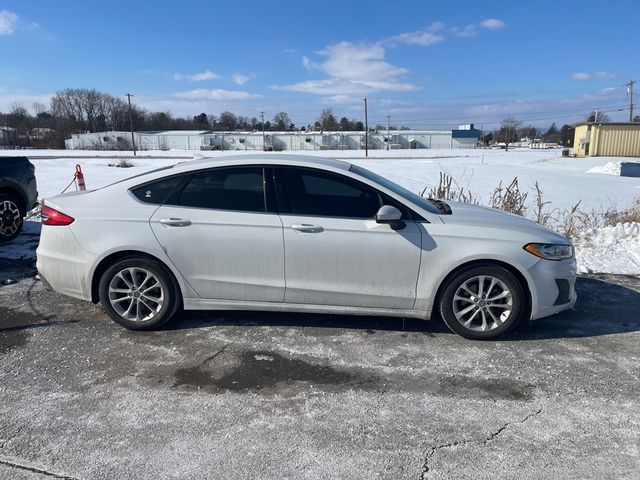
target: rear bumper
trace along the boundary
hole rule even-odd
[[[531,316],[531,320],[542,318],[555,314],[573,307],[577,300],[577,295],[575,289],[576,274],[577,270],[575,259],[557,261],[541,260],[528,271],[531,275],[535,286],[537,301],[532,309]]]
[[[91,287],[88,274],[94,255],[82,248],[69,228],[60,226],[47,226],[43,225],[40,243],[36,252],[37,256],[36,267],[45,287],[55,291],[78,299],[91,300]]]

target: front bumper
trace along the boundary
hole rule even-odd
[[[534,285],[535,295],[532,304],[531,320],[542,318],[572,308],[577,300],[575,286],[577,270],[575,258],[561,261],[539,260],[529,271]]]

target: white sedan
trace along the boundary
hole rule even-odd
[[[524,218],[487,208],[425,199],[362,167],[339,161],[290,155],[254,154],[193,161],[155,170],[97,190],[47,198],[42,211],[42,232],[37,254],[37,269],[47,288],[87,301],[100,301],[111,319],[128,328],[138,330],[158,328],[181,310],[227,310],[234,309],[375,315],[429,319],[439,315],[451,330],[470,339],[488,339],[506,332],[521,320],[541,318],[572,307],[576,301],[574,248],[567,239]]]

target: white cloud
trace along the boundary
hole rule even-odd
[[[319,62],[306,56],[302,56],[302,64],[308,72],[317,71],[324,72],[329,78],[309,80],[286,85],[274,85],[273,89],[333,96],[340,95],[358,95],[383,91],[400,92],[419,90],[419,86],[406,81],[410,70],[390,63],[385,59],[386,50],[402,44],[428,46],[444,41],[447,26],[440,22],[435,22],[421,30],[401,33],[385,38],[373,43],[344,41],[329,45],[317,53],[322,58]],[[460,36],[475,36],[480,27],[494,30],[503,27],[505,23],[497,19],[488,19],[476,24],[472,24],[465,27],[450,27],[448,32]]]
[[[428,46],[438,43],[444,40],[444,38],[441,34],[437,33],[444,29],[444,24],[440,22],[433,22],[431,25],[423,30],[418,31],[401,33],[390,37],[382,42],[388,45],[393,46],[398,43],[402,44]]]
[[[484,19],[480,24],[480,27],[492,30],[498,30],[504,27],[505,23],[502,21],[498,19],[494,18]]]
[[[456,27],[458,26],[451,27],[451,31],[455,36],[462,37],[473,37],[479,34],[478,29],[498,30],[504,28],[505,24],[503,21],[495,18],[490,18],[482,21],[478,23],[469,24],[464,27]]]
[[[369,92],[386,91],[407,91],[418,90],[417,86],[403,80],[409,72],[407,69],[393,65],[385,60],[385,49],[382,43],[355,43],[344,41],[328,46],[318,53],[325,59],[321,62],[314,62],[303,56],[303,65],[309,70],[320,70],[330,78],[306,81],[288,85],[272,87],[273,89],[303,92],[324,95],[336,95],[365,94]]]
[[[339,104],[350,103],[357,99],[354,98],[347,95],[335,95],[333,96],[326,97],[323,99],[326,103],[335,104]],[[357,98],[358,103],[359,102],[363,100],[359,98],[358,98]]]
[[[15,25],[19,17],[14,13],[10,11],[6,10],[0,10],[0,36],[7,36],[13,34]]]
[[[418,31],[414,32],[408,32],[399,34],[394,36],[389,39],[396,42],[411,45],[416,45],[427,46],[435,44],[440,42],[444,40],[443,36],[435,33],[422,31]]]
[[[477,35],[477,28],[475,24],[471,24],[464,27],[451,27],[451,31],[455,36],[464,37],[472,37]]]
[[[212,80],[222,78],[221,75],[215,73],[209,70],[204,71],[199,73],[193,74],[187,74],[175,73],[173,76],[174,79],[179,81],[182,80],[187,80],[193,82]]]
[[[616,78],[616,75],[610,72],[604,71],[600,71],[594,72],[589,73],[585,72],[577,72],[572,74],[571,79],[581,81],[585,80],[606,79],[611,79]]]
[[[232,75],[231,74],[231,78],[234,83],[241,86],[243,85],[253,77],[253,75],[249,76],[237,73]]]
[[[309,70],[318,69],[319,69],[319,66],[308,58],[307,56],[303,56],[302,59],[302,63],[305,69]]]
[[[258,95],[251,94],[245,91],[236,91],[220,89],[196,89],[192,90],[174,93],[174,96],[180,98],[195,99],[218,100],[246,100],[258,98],[262,98]]]
[[[329,46],[321,52],[327,59],[321,64],[321,68],[332,77],[358,81],[389,80],[404,76],[408,73],[407,69],[395,66],[385,61],[385,49],[379,44],[358,44],[345,41]]]

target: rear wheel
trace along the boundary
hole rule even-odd
[[[25,213],[21,203],[15,195],[9,194],[0,194],[0,242],[10,241],[17,237],[22,229]]]
[[[180,307],[180,299],[177,286],[171,275],[162,264],[152,259],[141,257],[129,257],[118,261],[108,268],[102,276],[99,285],[99,293],[101,304],[108,315],[116,322],[129,329],[136,330],[147,330],[156,329],[170,320]]]
[[[454,332],[466,338],[479,340],[494,338],[511,329],[520,322],[525,313],[525,296],[522,286],[516,277],[506,269],[496,266],[478,266],[462,272],[450,280],[445,287],[440,299],[439,307],[441,316],[448,327]]]

